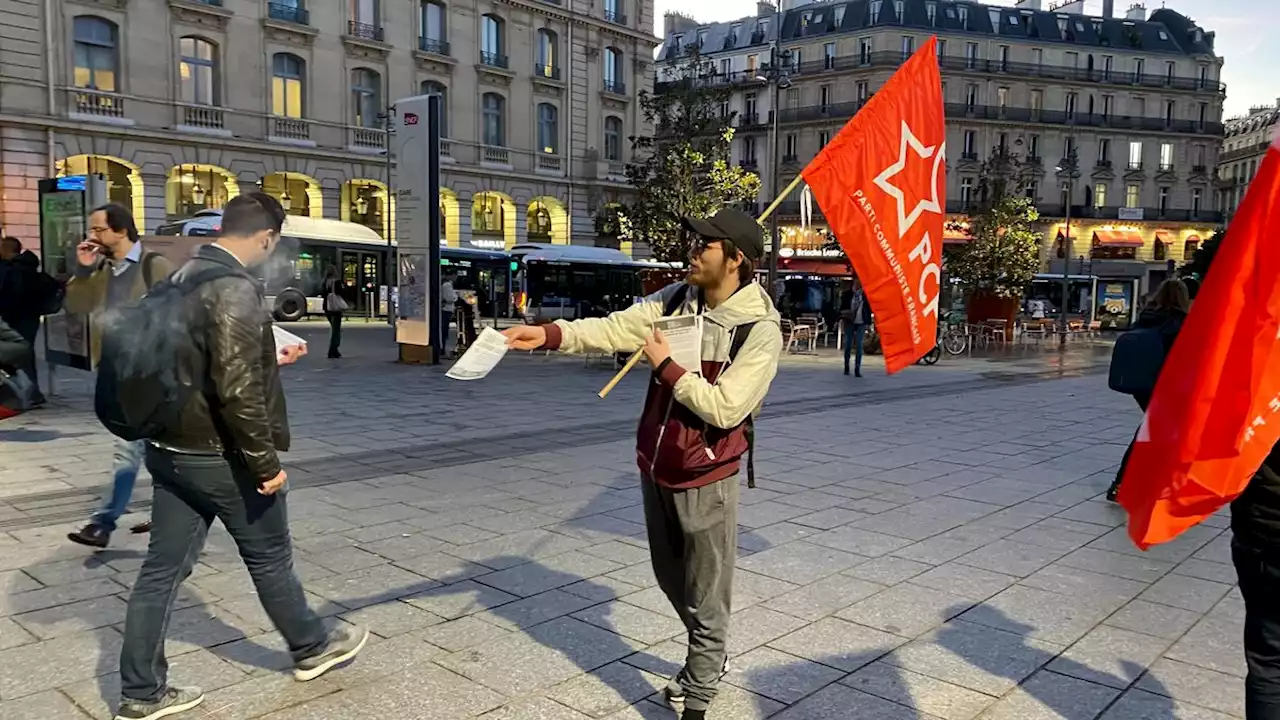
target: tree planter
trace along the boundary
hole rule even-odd
[[[1007,327],[1012,329],[1022,301],[1019,297],[1006,298],[987,291],[976,291],[969,298],[966,305],[967,321],[972,324],[980,324],[992,319],[1004,319]]]

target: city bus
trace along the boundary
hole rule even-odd
[[[618,250],[591,246],[527,243],[514,246],[509,254],[518,262],[517,289],[517,312],[528,319],[551,320],[598,316],[629,307],[646,294],[646,280],[657,270],[675,270],[677,266],[673,264],[636,260]]]

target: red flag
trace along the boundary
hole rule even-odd
[[[913,364],[936,344],[941,252],[945,206],[945,122],[935,37],[911,57],[801,172],[863,285],[874,315],[889,374]]]
[[[1273,143],[1224,239],[1163,368],[1122,482],[1118,500],[1129,513],[1129,535],[1140,548],[1171,540],[1241,494],[1280,436],[1280,244],[1275,242],[1275,225],[1280,219],[1280,145]]]

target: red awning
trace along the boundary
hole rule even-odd
[[[1158,242],[1168,245],[1174,243],[1174,236],[1170,231],[1158,230],[1155,233],[1155,237]]]
[[[829,276],[834,277],[851,277],[852,273],[847,263],[843,260],[793,259],[788,259],[779,263],[778,273],[786,273]]]
[[[1095,246],[1118,247],[1129,247],[1138,248],[1143,246],[1143,241],[1141,237],[1137,232],[1116,230],[1112,231],[1095,230],[1093,234],[1093,242]]]
[[[971,239],[969,235],[960,231],[948,230],[944,230],[943,240],[944,244],[961,244],[966,243]]]
[[[1185,242],[1189,244],[1193,243],[1198,245],[1200,242],[1200,238],[1196,235],[1191,235],[1186,238]]]

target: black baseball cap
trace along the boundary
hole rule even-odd
[[[701,218],[690,216],[683,217],[681,223],[684,228],[708,240],[729,240],[750,260],[759,262],[764,252],[762,229],[754,217],[744,211],[732,208],[723,208],[709,218]]]

